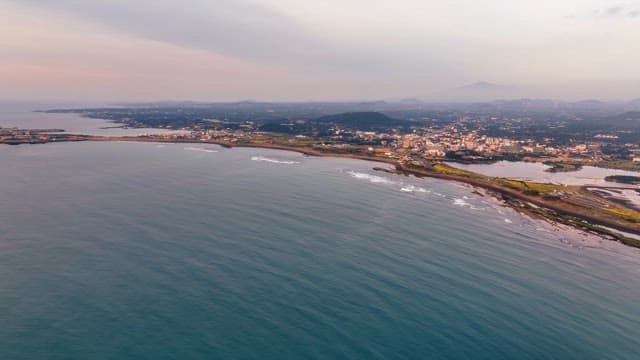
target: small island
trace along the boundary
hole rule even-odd
[[[605,177],[605,181],[610,182],[621,183],[625,184],[640,185],[640,176],[618,175],[611,175],[613,176],[609,176]]]
[[[545,161],[544,164],[550,166],[550,167],[544,170],[547,172],[552,173],[569,172],[573,172],[578,171],[582,169],[582,164],[573,162],[548,161]]]

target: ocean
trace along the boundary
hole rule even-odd
[[[372,170],[377,164],[358,160],[307,157],[294,153],[262,149],[226,149],[204,144],[104,143],[67,143],[0,147],[0,359],[494,359],[498,358],[633,359],[640,357],[640,301],[640,250],[525,217],[468,187],[447,181],[397,176]]]
[[[0,127],[10,128],[15,127],[26,129],[64,129],[66,133],[108,136],[142,135],[172,132],[180,132],[153,128],[121,128],[122,124],[118,124],[113,122],[102,119],[96,119],[84,117],[79,114],[65,113],[49,113],[41,112],[41,110],[67,108],[77,108],[78,104],[73,105],[60,103],[54,104],[9,104],[0,102]],[[96,105],[96,107],[105,107],[106,105]]]

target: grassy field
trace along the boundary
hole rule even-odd
[[[479,179],[488,179],[488,177],[472,172],[456,168],[443,164],[433,164],[433,169],[444,174],[468,177]]]
[[[568,187],[563,186],[563,185],[547,184],[517,180],[503,178],[499,180],[507,186],[511,188],[523,191],[534,191],[540,193],[548,193],[564,191],[568,190]]]
[[[635,222],[640,222],[640,213],[637,212],[629,209],[615,208],[609,208],[605,210],[621,216],[622,216],[631,220]]]
[[[611,160],[607,161],[602,161],[586,164],[589,165],[605,168],[614,169],[626,170],[633,171],[640,171],[640,162],[636,162],[629,160]]]

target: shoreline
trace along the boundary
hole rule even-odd
[[[636,226],[598,217],[567,205],[563,205],[561,201],[544,199],[538,196],[528,195],[521,192],[487,180],[488,178],[474,178],[445,173],[426,168],[422,169],[404,164],[400,160],[363,155],[321,151],[308,147],[299,147],[274,144],[236,143],[215,140],[201,141],[123,136],[102,136],[86,135],[81,139],[53,141],[50,143],[91,141],[100,142],[137,142],[216,145],[228,148],[260,148],[295,152],[309,156],[355,159],[393,165],[396,169],[374,169],[402,175],[411,175],[421,178],[426,177],[467,184],[487,191],[493,196],[503,201],[505,205],[531,217],[543,218],[550,221],[570,226],[574,228],[596,234],[608,240],[618,241],[626,245],[640,248],[640,240],[623,236],[623,232],[640,236],[640,226]],[[622,232],[618,234],[610,229]]]
[[[63,134],[71,138],[66,138],[42,141],[36,140],[8,140],[0,141],[0,145],[44,144],[47,143],[81,141],[130,141],[147,142],[170,143],[187,143],[214,144],[226,147],[238,147],[271,148],[297,152],[313,156],[326,156],[327,152],[322,152],[306,147],[301,147],[271,144],[242,144],[211,140],[206,141],[182,139],[144,138],[151,135],[115,136],[105,135],[73,134]],[[621,166],[603,161],[598,162],[588,161],[582,162],[578,164],[575,161],[568,159],[525,157],[521,159],[507,159],[503,158],[495,159],[489,159],[471,160],[440,157],[428,157],[424,160],[432,162],[453,163],[465,165],[488,165],[500,162],[518,162],[544,164],[550,167],[544,171],[553,173],[560,172],[566,172],[568,173],[580,171],[583,167],[592,167],[602,169],[625,171],[640,174],[640,165],[636,167]],[[329,153],[336,157],[348,157],[357,158],[361,156],[366,160],[387,162],[385,158],[371,157],[363,155],[358,155],[339,153]],[[557,166],[569,164],[574,167],[570,169],[566,168],[558,170],[549,164],[553,163]],[[121,126],[113,126],[101,128],[102,129],[119,128],[127,128],[125,124]]]
[[[448,174],[439,173],[432,171],[410,168],[400,164],[398,171],[421,177],[427,177],[460,182],[492,192],[498,195],[508,203],[514,202],[511,207],[526,213],[535,213],[553,221],[558,221],[564,223],[569,223],[575,227],[592,231],[598,231],[607,236],[612,236],[611,231],[604,229],[597,229],[593,226],[603,226],[608,227],[617,231],[625,232],[636,235],[640,235],[640,227],[622,224],[606,219],[591,215],[576,209],[571,209],[568,205],[564,204],[560,201],[543,199],[536,196],[528,195],[512,189],[507,188],[501,185],[483,180]],[[636,247],[640,247],[640,241],[628,241],[633,239],[626,239],[623,234],[618,234],[617,239],[628,244]],[[557,214],[543,213],[539,209],[551,210]],[[562,217],[569,217],[574,219],[567,219]],[[586,220],[589,223],[580,223]]]
[[[161,143],[190,144],[217,145],[226,148],[260,148],[278,150],[289,151],[298,153],[309,156],[323,157],[346,158],[369,161],[384,163],[392,165],[398,165],[399,161],[392,159],[353,154],[332,152],[327,152],[319,151],[309,147],[301,147],[272,144],[265,144],[237,143],[210,140],[208,141],[193,141],[187,140],[139,138],[135,137],[96,137],[83,141],[95,141],[99,142],[106,141],[142,142]]]

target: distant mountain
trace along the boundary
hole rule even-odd
[[[610,106],[611,104],[606,102],[594,99],[586,99],[588,100],[583,100],[570,103],[571,107],[575,109],[590,110],[596,110],[605,108]]]
[[[489,83],[489,82],[482,81],[476,83],[450,89],[435,93],[430,96],[429,100],[453,102],[486,102],[503,99],[514,99],[519,97],[517,93],[516,89],[501,85]]]
[[[423,102],[423,101],[417,98],[405,98],[394,101],[394,102],[400,104],[410,104],[408,105],[417,104],[422,104]]]
[[[629,109],[636,110],[640,110],[640,98],[639,98],[627,102],[626,104]]]
[[[640,111],[630,111],[622,114],[616,115],[610,119],[614,119],[624,121],[640,121]]]

